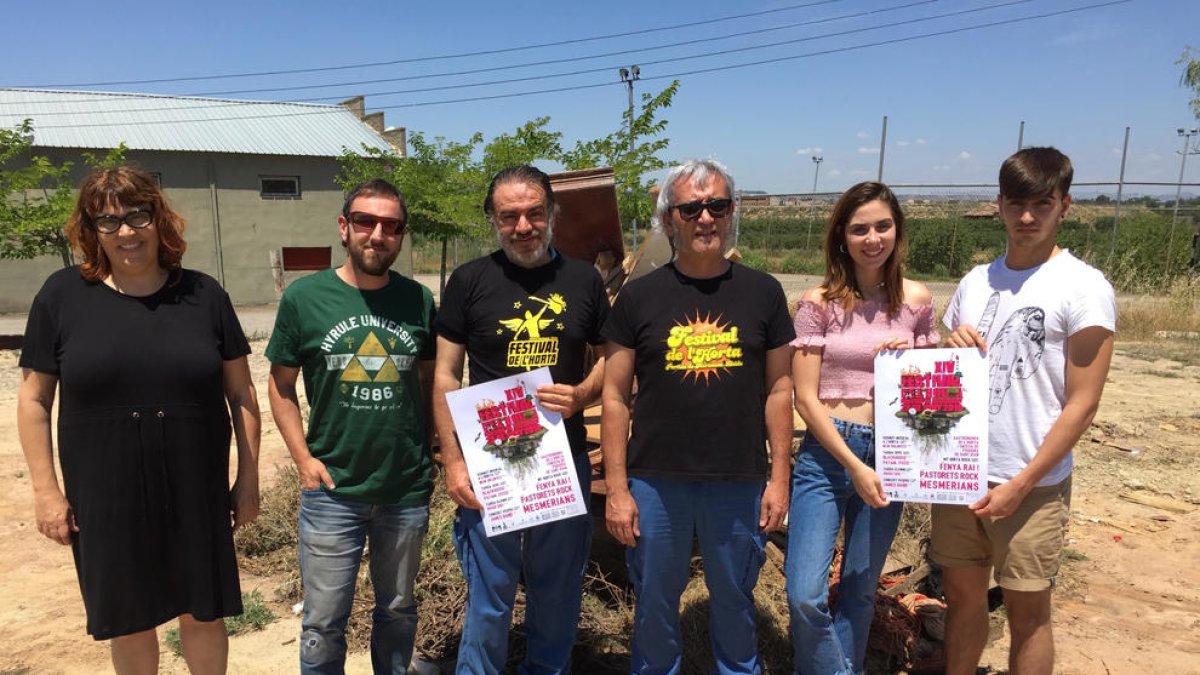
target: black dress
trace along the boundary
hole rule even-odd
[[[242,610],[230,521],[228,470],[231,428],[223,387],[223,362],[245,356],[250,350],[227,295],[212,277],[190,270],[173,273],[164,287],[147,298],[124,296],[102,283],[86,281],[75,267],[52,274],[36,297],[30,312],[19,365],[59,377],[58,445],[65,492],[79,528],[72,545],[87,616],[87,631],[99,640],[147,630],[185,612],[203,621],[239,614]]]

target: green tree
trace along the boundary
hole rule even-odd
[[[1192,90],[1197,95],[1189,102],[1196,118],[1200,121],[1200,51],[1190,46],[1186,46],[1180,57],[1175,63],[1184,67],[1180,79],[1180,84]]]
[[[61,228],[73,208],[73,198],[68,176],[73,164],[68,162],[58,166],[45,157],[31,154],[33,122],[27,119],[14,129],[0,129],[0,259],[28,259],[57,253],[65,266],[73,265],[73,255]]]
[[[0,129],[0,259],[28,259],[46,255],[58,255],[65,267],[74,264],[73,253],[62,229],[74,206],[74,193],[69,178],[73,163],[69,161],[57,166],[44,156],[32,154],[33,121],[28,119],[13,129]],[[86,152],[82,154],[85,164],[93,169],[109,168],[125,163],[126,145],[122,143],[101,156]]]
[[[635,112],[631,120],[628,109],[623,115],[623,123],[620,129],[601,138],[578,142],[573,149],[563,152],[560,160],[567,169],[581,169],[602,166],[613,166],[620,217],[624,225],[635,219],[644,226],[649,223],[653,210],[653,203],[650,193],[651,183],[646,174],[665,168],[670,162],[659,155],[668,147],[670,140],[664,135],[669,120],[657,118],[660,112],[670,106],[679,86],[677,80],[657,94],[643,94],[641,109]]]
[[[341,158],[341,172],[337,182],[345,189],[372,178],[384,178],[396,185],[404,195],[409,214],[409,226],[414,234],[442,241],[441,283],[444,288],[447,269],[447,243],[452,238],[479,236],[489,229],[481,208],[488,183],[495,172],[509,166],[531,163],[540,159],[554,159],[560,152],[560,133],[545,131],[550,118],[542,117],[526,123],[511,133],[501,134],[484,146],[482,134],[477,132],[463,143],[439,137],[429,140],[419,131],[408,136],[410,151],[406,157],[367,148],[365,156],[346,151]]]

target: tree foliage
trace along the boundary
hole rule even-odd
[[[74,206],[74,193],[69,177],[74,163],[67,161],[58,166],[45,157],[32,153],[33,123],[29,118],[13,129],[0,129],[0,259],[30,259],[45,255],[58,255],[65,267],[74,264],[73,252],[62,230]],[[83,152],[84,163],[93,169],[107,168],[124,163],[126,147],[124,143],[100,156]]]
[[[31,120],[26,120],[14,129],[0,129],[0,259],[28,259],[50,254],[59,254],[65,267],[73,262],[70,247],[61,229],[73,207],[73,198],[68,176],[73,164],[68,162],[58,166],[45,157],[31,154],[33,125]]]
[[[1190,88],[1196,96],[1190,100],[1190,105],[1196,118],[1200,121],[1200,51],[1188,45],[1175,63],[1184,67],[1180,79],[1180,85]]]

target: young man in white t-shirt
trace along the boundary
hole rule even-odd
[[[1006,256],[971,270],[961,281],[944,317],[950,347],[976,347],[989,354],[990,370],[988,493],[971,506],[934,505],[931,557],[941,566],[948,611],[946,626],[947,674],[974,674],[988,634],[988,585],[993,566],[1005,600],[1011,637],[1009,673],[1052,673],[1054,658],[1050,595],[1059,566],[1069,511],[1073,446],[1090,424],[1097,409],[1112,356],[1116,316],[1115,293],[1103,274],[1056,245],[1057,228],[1072,203],[1069,192],[1073,171],[1070,160],[1056,148],[1023,148],[1004,162],[1000,171],[999,209],[1008,235]]]

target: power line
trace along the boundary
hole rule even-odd
[[[735,20],[836,3],[845,0],[816,0],[809,2],[771,9],[680,24],[581,38],[577,38],[552,42],[480,51],[409,58],[385,61],[311,68],[169,78],[84,83],[25,85],[24,88],[65,88],[167,83],[311,73],[337,71],[371,67],[388,66],[481,56],[487,56],[550,47],[563,46],[655,33],[665,30],[675,30]]]
[[[644,76],[642,80],[676,79],[685,76],[740,69],[744,68],[890,45],[1048,18],[1128,3],[1134,0],[1111,0],[1104,2],[1034,15],[994,21],[970,26],[964,26],[876,42],[832,48],[801,54],[652,76]],[[583,90],[613,85],[612,81],[510,93],[382,106],[383,110],[389,110],[504,99],[525,96]],[[273,117],[286,117],[310,114],[328,114],[337,110],[322,110],[312,112],[232,118],[222,117],[203,119],[140,122],[136,125],[173,124],[192,122],[225,121],[233,119],[255,119]],[[105,127],[120,125],[104,123],[75,125],[38,125],[40,129]]]
[[[195,92],[186,96],[201,97],[272,93],[334,88],[447,77],[451,77],[584,61],[615,56],[626,56],[637,53],[658,51],[683,46],[706,43],[850,19],[861,18],[938,2],[942,0],[916,0],[910,3],[879,9],[861,11],[837,16],[715,36],[710,38],[700,38],[668,44],[599,53],[590,55],[464,70],[365,80],[267,88]],[[461,86],[482,86],[540,79],[544,76],[529,77],[471,84]],[[611,66],[550,75],[544,77],[559,77],[607,71]],[[334,96],[292,99],[298,101],[325,101],[344,97]],[[75,103],[111,101],[111,97],[110,98],[76,99]],[[396,93],[412,93],[438,90],[438,88],[410,90]],[[786,44],[776,42],[762,47]],[[1019,0],[1026,3],[1034,0]],[[25,105],[33,103],[26,100]]]
[[[707,52],[697,55],[689,55],[641,62],[643,66],[659,65],[765,49],[909,25],[922,23],[1029,3],[1035,0],[1009,0],[997,4],[877,25],[786,40]],[[462,83],[410,89],[367,93],[362,95],[376,97],[402,95],[518,83],[599,73],[610,71],[608,66],[565,72],[533,75],[474,83]],[[188,106],[188,110],[208,109],[257,105],[262,102],[226,102],[202,106]],[[149,112],[177,110],[178,106],[169,107],[107,110],[102,112],[109,114],[129,112]],[[873,10],[864,14],[871,14],[898,9],[903,9],[939,0],[920,0],[909,4],[882,10]],[[53,116],[79,114],[73,111],[52,111],[41,114],[42,118]],[[340,97],[318,97],[298,100],[293,102],[310,102],[327,100]],[[110,97],[92,100],[105,102],[115,100]],[[706,41],[698,40],[679,44],[689,44]],[[72,103],[86,102],[77,100]],[[414,78],[396,78],[402,80]]]

